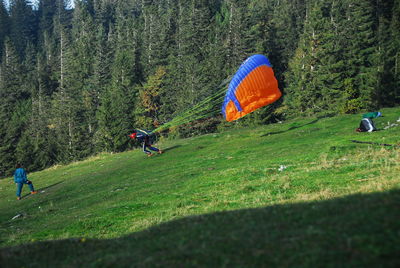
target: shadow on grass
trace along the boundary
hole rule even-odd
[[[163,148],[163,152],[167,152],[174,149],[181,147],[183,145],[173,145],[175,146],[168,147],[164,149]]]
[[[309,125],[311,125],[317,123],[320,119],[332,117],[335,116],[332,114],[325,114],[327,115],[322,115],[317,117],[317,119],[315,119],[307,123],[301,125],[295,126],[293,126],[285,130],[272,132],[266,133],[261,135],[260,137],[263,137],[271,135],[286,133],[287,132],[296,129]]]
[[[75,239],[41,242],[0,249],[0,264],[4,267],[186,267],[400,267],[400,209],[400,190],[364,195],[354,195],[325,201],[280,205],[261,208],[237,210],[184,218],[159,225],[140,232],[114,239],[105,240],[91,239]]]
[[[43,191],[56,186],[64,182],[65,181],[61,181],[56,183],[55,183],[51,185],[47,186],[43,188],[40,188],[36,191]]]
[[[266,133],[261,135],[260,137],[268,136],[272,135],[285,133],[289,131],[303,127],[309,125],[314,124],[320,120],[318,119],[316,119],[312,121],[298,126],[293,126],[285,130],[272,132]]]
[[[47,186],[43,188],[36,188],[35,190],[40,193],[43,191],[47,190],[48,189],[56,186],[64,182],[65,181],[62,181],[55,183],[51,185]],[[25,198],[31,195],[30,193],[28,194],[26,194],[21,197],[24,198]]]

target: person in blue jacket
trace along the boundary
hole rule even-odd
[[[160,154],[163,153],[160,149],[157,148],[152,146],[151,137],[150,139],[151,132],[139,129],[135,129],[131,135],[130,133],[129,137],[132,139],[136,139],[140,142],[142,142],[142,144],[143,152],[147,154],[149,157],[153,155],[153,154],[150,150],[157,152]]]
[[[21,199],[21,195],[22,189],[24,184],[27,184],[29,186],[31,194],[35,194],[37,193],[34,189],[32,182],[27,179],[27,177],[26,172],[24,168],[22,168],[21,164],[18,163],[16,166],[16,169],[14,173],[14,182],[16,183],[17,189],[16,193],[17,197],[17,201]]]

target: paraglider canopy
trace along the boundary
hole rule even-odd
[[[229,85],[222,107],[222,111],[227,121],[231,121],[236,120],[257,109],[272,103],[279,99],[282,95],[278,87],[278,83],[276,79],[271,65],[266,56],[257,54],[250,57],[244,61],[233,77]]]

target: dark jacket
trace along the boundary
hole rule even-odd
[[[136,139],[137,137],[138,141],[142,142],[146,145],[150,145],[152,143],[151,138],[151,132],[149,131],[138,129],[135,130],[136,134]]]

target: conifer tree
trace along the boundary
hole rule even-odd
[[[37,27],[37,18],[34,14],[31,7],[29,5],[27,0],[10,0],[10,19],[11,25],[10,32],[10,36],[20,57],[23,57],[26,48],[29,42],[36,45]]]
[[[38,14],[39,26],[41,34],[49,34],[53,32],[54,26],[54,18],[56,14],[57,10],[57,4],[58,3],[53,0],[40,0],[38,4]]]
[[[41,169],[56,163],[57,155],[56,153],[57,147],[54,130],[55,126],[51,120],[51,100],[53,92],[53,88],[57,88],[57,85],[53,79],[51,79],[51,72],[45,56],[40,53],[37,57],[35,66],[37,85],[31,96],[32,107],[31,122],[27,133],[32,139],[31,143],[34,156],[31,160],[33,161],[33,167],[36,169]],[[24,141],[23,143],[28,143],[28,141]]]
[[[93,24],[92,9],[91,2],[77,2],[74,11],[72,37],[74,42],[70,45],[66,59],[65,82],[65,91],[68,101],[64,105],[64,109],[69,112],[66,118],[68,131],[68,150],[72,158],[80,159],[89,155],[93,150],[91,139],[95,131],[96,124],[95,120],[97,95],[97,90],[93,85],[91,79],[93,72],[94,52],[93,48],[95,45],[95,29]]]
[[[142,65],[144,69],[144,74],[146,75],[151,74],[154,70],[158,66],[165,63],[168,48],[164,47],[166,43],[167,25],[166,19],[169,18],[163,14],[168,11],[160,5],[152,4],[150,5],[144,5],[142,14],[143,18],[143,26],[141,38],[143,43],[142,47],[143,47],[141,56],[143,61]]]
[[[21,89],[20,85],[23,85],[23,79],[22,66],[17,52],[11,40],[8,37],[5,41],[3,56],[0,69],[0,132],[1,136],[0,145],[0,176],[9,175],[16,161],[15,151],[18,141],[21,136],[23,127],[23,122],[25,119],[25,113],[28,102],[28,98]]]
[[[321,13],[322,17],[320,19],[323,28],[320,34],[320,47],[318,52],[316,55],[318,62],[317,78],[321,88],[321,107],[324,112],[333,113],[339,113],[343,112],[345,102],[343,94],[344,84],[344,74],[346,67],[342,53],[341,41],[342,37],[338,24],[342,19],[343,9],[337,5],[336,1],[325,1],[321,6]]]
[[[28,44],[24,55],[25,55],[24,59],[20,65],[21,71],[23,73],[19,87],[21,96],[13,108],[12,124],[10,123],[14,128],[8,130],[8,134],[18,138],[14,141],[16,142],[15,152],[14,152],[16,161],[23,164],[28,170],[34,170],[38,167],[35,166],[35,159],[34,136],[32,132],[30,126],[32,122],[33,111],[32,108],[32,96],[37,86],[36,74],[35,70],[36,62],[36,52],[33,44]],[[14,127],[18,126],[18,128]]]
[[[137,44],[135,37],[135,21],[131,18],[126,18],[118,16],[116,31],[116,49],[111,70],[112,77],[106,92],[101,97],[101,105],[99,109],[99,132],[106,151],[122,151],[127,148],[129,141],[126,135],[132,130],[134,121],[134,108],[135,98],[137,94],[137,89],[136,85],[140,80],[140,76],[138,60],[136,57],[137,53]]]
[[[289,61],[294,55],[297,48],[301,33],[303,33],[303,29],[306,18],[306,10],[308,5],[311,4],[309,0],[277,0],[273,1],[261,1],[262,3],[270,5],[272,10],[267,14],[265,19],[272,21],[272,28],[270,32],[272,35],[267,38],[272,42],[271,47],[271,53],[269,53],[270,59],[274,66],[274,70],[282,88],[284,90],[285,86],[284,73],[288,68]]]
[[[324,34],[327,32],[327,20],[323,13],[320,3],[317,2],[308,6],[304,30],[302,35],[295,55],[289,65],[289,72],[287,76],[287,87],[286,91],[288,95],[286,103],[293,112],[298,111],[310,114],[317,112],[321,112],[327,103],[324,99],[323,92],[325,88],[324,81],[321,80],[323,69],[327,67],[320,61],[329,59],[323,57],[325,52],[322,46],[328,47],[332,45]]]
[[[388,76],[383,77],[384,84],[390,84],[389,90],[384,90],[386,91],[381,94],[385,94],[387,100],[385,104],[392,105],[398,105],[400,102],[400,0],[394,0],[392,11],[391,13],[392,15],[389,30],[390,28],[389,36],[390,36],[387,48],[387,59]]]
[[[165,101],[169,103],[173,106],[172,110],[179,111],[186,109],[209,94],[211,89],[212,83],[206,85],[205,81],[210,82],[208,79],[209,71],[204,67],[208,66],[205,61],[211,60],[208,57],[208,50],[210,43],[209,35],[204,32],[204,29],[210,29],[211,15],[210,3],[207,1],[188,1],[178,3],[177,12],[175,50],[170,54],[167,76],[167,84],[171,91]]]
[[[375,2],[376,16],[376,20],[377,54],[378,59],[376,63],[377,67],[378,77],[377,85],[373,97],[376,102],[377,102],[377,106],[386,106],[392,104],[394,99],[392,93],[391,95],[393,84],[393,77],[390,68],[391,63],[390,56],[390,45],[392,42],[390,33],[391,29],[390,24],[392,15],[391,13],[393,5],[393,1],[384,1],[378,0]]]
[[[57,153],[55,158],[57,162],[67,162],[74,159],[72,138],[73,134],[72,122],[70,109],[71,105],[71,92],[68,90],[66,81],[67,73],[70,70],[69,65],[69,56],[71,55],[72,47],[71,43],[72,35],[70,28],[71,24],[66,13],[66,4],[64,0],[57,0],[57,6],[56,14],[54,18],[54,37],[56,41],[56,45],[54,57],[53,56],[52,50],[46,50],[45,54],[48,65],[54,74],[57,82],[57,88],[51,95],[51,115],[49,125],[49,132],[53,133],[56,146],[55,150]],[[54,58],[54,61],[49,61],[48,58]]]
[[[343,43],[345,59],[345,63],[347,67],[345,83],[345,96],[346,102],[344,112],[355,112],[364,109],[368,109],[375,108],[377,104],[374,99],[375,91],[377,87],[377,56],[376,37],[374,31],[374,22],[375,20],[372,1],[366,1],[346,0],[347,9],[346,18],[342,25],[346,30],[345,35],[346,38]]]
[[[10,27],[9,16],[7,11],[5,7],[4,0],[0,0],[0,59],[1,59],[4,41],[6,37],[8,34]]]
[[[95,92],[94,96],[97,96],[92,99],[92,104],[95,111],[95,120],[92,124],[96,127],[92,130],[94,131],[93,141],[96,147],[97,146],[96,150],[102,151],[101,133],[100,130],[102,122],[100,122],[102,118],[99,115],[101,109],[102,101],[105,97],[107,95],[107,91],[110,86],[111,78],[111,67],[112,63],[113,53],[114,52],[112,48],[113,44],[112,32],[111,29],[107,35],[103,24],[99,24],[96,35],[96,50],[93,66],[93,74],[91,78],[91,83]],[[103,111],[106,112],[107,108]]]
[[[244,24],[247,24],[245,16],[244,18],[245,13],[243,11],[245,7],[246,1],[242,1],[226,0],[225,3],[226,7],[221,7],[226,10],[225,13],[228,20],[227,24],[228,23],[226,31],[226,45],[225,49],[227,50],[227,67],[233,72],[247,56],[245,44],[245,33]]]

